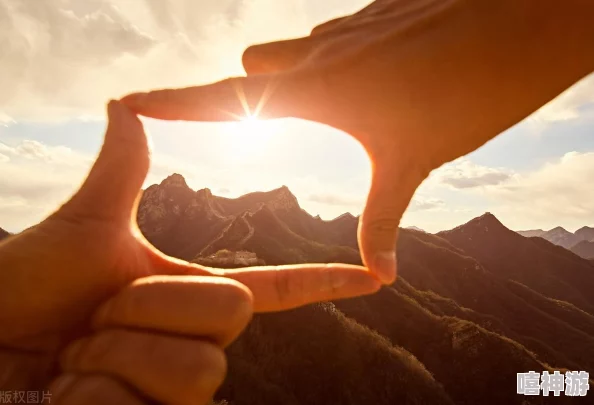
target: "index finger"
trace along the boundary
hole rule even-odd
[[[216,276],[229,278],[239,282],[248,288],[252,292],[254,312],[273,312],[286,310],[317,302],[348,298],[370,294],[378,291],[381,285],[376,275],[364,267],[360,266],[334,263],[330,264],[307,264],[272,266],[264,266],[230,269],[211,268],[177,259],[159,255],[160,263],[156,266],[161,269],[160,274],[169,275]]]
[[[380,283],[368,269],[358,266],[339,264],[304,264],[270,267],[256,267],[234,270],[211,270],[220,272],[225,276],[240,282],[249,288],[254,296],[254,312],[271,312],[287,310],[312,303],[354,297],[374,293],[381,287]]]
[[[276,118],[293,116],[295,112],[293,106],[297,105],[294,95],[295,81],[287,74],[269,74],[230,78],[210,84],[185,88],[156,90],[144,93],[133,93],[122,98],[121,102],[138,114],[153,118],[168,120],[209,121],[235,121],[246,117],[264,115],[264,118]]]

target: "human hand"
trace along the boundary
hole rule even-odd
[[[222,277],[186,276],[150,276],[135,281],[112,298],[96,312],[94,324],[96,333],[70,344],[62,356],[62,369],[66,372],[51,384],[52,401],[60,405],[95,404],[112,404],[133,405],[153,402],[184,405],[205,404],[212,397],[224,378],[226,371],[225,347],[240,334],[252,316],[253,298],[249,289],[234,280]]]
[[[362,144],[372,161],[372,183],[359,228],[359,243],[364,263],[387,284],[395,279],[395,266],[388,258],[393,257],[399,222],[416,189],[432,170],[475,149],[530,114],[594,69],[594,30],[591,23],[594,6],[589,0],[573,0],[566,2],[523,0],[483,1],[439,0],[377,0],[357,14],[318,26],[308,37],[254,46],[246,50],[242,60],[249,77],[234,78],[206,86],[132,94],[121,100],[137,113],[156,118],[176,120],[219,121],[245,115],[244,106],[265,117],[297,117],[331,125],[350,134]]]
[[[365,268],[345,265],[310,265],[252,268],[226,271],[204,267],[165,256],[147,243],[136,226],[135,217],[138,196],[150,164],[148,143],[141,123],[122,103],[111,102],[108,107],[109,122],[103,147],[85,182],[74,196],[51,216],[36,226],[0,242],[0,386],[0,390],[22,390],[43,388],[57,372],[56,363],[60,351],[71,342],[92,332],[90,318],[98,306],[138,279],[156,275],[176,276],[162,284],[182,284],[181,276],[188,276],[186,287],[202,296],[193,298],[180,293],[179,297],[167,292],[168,286],[163,285],[164,290],[154,290],[150,303],[143,303],[160,307],[136,307],[137,301],[116,301],[116,308],[97,325],[101,328],[113,326],[117,310],[123,313],[117,327],[128,326],[147,317],[151,323],[137,326],[155,331],[170,330],[193,336],[199,333],[203,340],[213,339],[221,348],[243,327],[250,311],[276,311],[295,307],[313,302],[370,293],[379,289],[379,284]],[[230,315],[219,324],[208,324],[214,320],[207,315],[219,315],[237,310],[237,319]],[[127,338],[120,344],[134,346],[133,340],[138,342],[138,349],[151,336]],[[189,306],[201,305],[183,311],[179,307],[183,296]],[[154,345],[156,354],[163,343],[167,339],[161,337]],[[150,312],[176,308],[172,314]],[[236,294],[242,299],[230,300],[229,295]],[[245,302],[251,293],[253,304]],[[113,341],[114,351],[122,348]],[[228,293],[216,293],[224,287]],[[100,366],[84,363],[86,367]]]

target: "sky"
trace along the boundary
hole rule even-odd
[[[15,233],[42,220],[72,194],[83,180],[100,147],[105,127],[105,103],[132,91],[201,84],[244,73],[241,64],[241,52],[250,44],[305,35],[318,23],[356,11],[369,2],[364,0],[168,0],[50,0],[38,1],[0,0],[0,217],[0,227]],[[488,211],[494,214],[510,229],[549,229],[560,225],[571,231],[586,225],[594,226],[594,76],[590,76],[524,121],[504,133],[475,152],[435,170],[417,192],[402,221],[403,226],[414,225],[431,232],[452,228]],[[193,189],[209,188],[216,194],[232,198],[251,191],[264,191],[287,185],[305,210],[328,220],[348,211],[358,215],[362,210],[370,182],[370,164],[362,147],[348,135],[327,126],[293,119],[258,122],[201,124],[143,119],[153,144],[153,162],[145,185],[156,184],[172,173],[181,173]]]

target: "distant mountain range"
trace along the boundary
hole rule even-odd
[[[138,224],[146,238],[165,253],[188,260],[199,261],[222,249],[251,251],[268,264],[281,264],[311,262],[342,262],[356,264],[361,263],[357,248],[356,232],[359,218],[346,213],[333,220],[327,221],[310,215],[299,207],[296,197],[285,187],[267,192],[256,192],[234,199],[214,196],[209,189],[191,190],[181,175],[175,174],[165,179],[160,185],[153,185],[144,191],[138,211]]]
[[[589,259],[594,259],[594,228],[585,226],[572,233],[561,227],[557,227],[550,230],[546,231],[540,229],[536,230],[519,231],[518,233],[523,236],[530,237],[540,237],[549,241],[555,244],[571,250],[582,257]]]
[[[0,240],[1,240],[9,236],[10,234],[10,233],[1,228],[0,229]]]
[[[489,212],[457,228],[434,235],[402,228],[398,246],[398,282],[371,296],[312,305],[286,312],[256,315],[244,334],[228,349],[229,371],[227,380],[216,395],[217,403],[233,405],[426,404],[550,404],[550,399],[541,396],[527,397],[515,394],[516,373],[549,370],[594,370],[594,263],[533,234],[528,238],[506,228]],[[252,193],[235,199],[214,196],[208,189],[192,191],[181,175],[173,175],[144,191],[138,213],[139,226],[149,241],[165,253],[200,263],[218,257],[223,250],[251,252],[268,264],[338,261],[361,264],[356,238],[358,217],[346,214],[328,222],[312,216],[300,208],[296,199],[286,186],[269,192]],[[573,403],[571,397],[554,398],[557,404]]]

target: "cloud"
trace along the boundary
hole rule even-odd
[[[483,211],[492,211],[507,225],[515,229],[550,228],[561,225],[571,229],[594,223],[594,189],[591,185],[594,178],[594,152],[570,152],[534,170],[526,172],[515,172],[507,169],[491,168],[474,164],[465,159],[456,160],[450,167],[445,167],[436,171],[433,177],[434,184],[441,184],[458,190],[462,189],[467,193],[457,196],[466,204],[479,201]]]
[[[310,194],[307,199],[310,201],[323,204],[347,207],[361,207],[364,203],[364,199],[357,198],[352,196],[341,194],[337,194],[323,193],[321,194]]]
[[[365,0],[350,0],[340,7],[340,1],[325,5],[309,0],[289,0],[281,2],[274,0],[131,0],[124,2],[113,0],[51,0],[37,1],[1,0],[0,5],[0,48],[3,54],[0,69],[0,123],[25,120],[49,121],[101,115],[106,100],[133,91],[150,88],[177,87],[208,82],[243,73],[240,54],[249,44],[307,34],[312,26],[311,20],[330,17],[336,10],[357,8],[364,5]]]
[[[85,155],[63,146],[50,146],[31,140],[24,140],[13,146],[0,143],[0,155],[7,159],[0,158],[0,220],[2,227],[13,231],[17,231],[38,222],[58,207],[81,183],[92,162],[92,157]]]
[[[437,170],[432,176],[433,179],[441,183],[457,189],[465,189],[482,187],[487,186],[494,186],[503,183],[511,178],[512,174],[509,169],[499,168],[492,168],[475,164],[466,158],[461,158]]]
[[[443,200],[435,198],[426,198],[418,196],[415,196],[412,200],[408,207],[408,211],[414,212],[419,211],[425,211],[436,210],[445,208],[445,203]]]
[[[557,222],[561,218],[565,221],[573,220],[584,224],[594,222],[594,188],[591,183],[594,178],[594,152],[583,153],[569,152],[556,161],[548,163],[538,170],[524,174],[517,174],[501,185],[488,190],[488,195],[500,203],[504,211],[514,210],[517,216],[523,216],[548,225]]]

